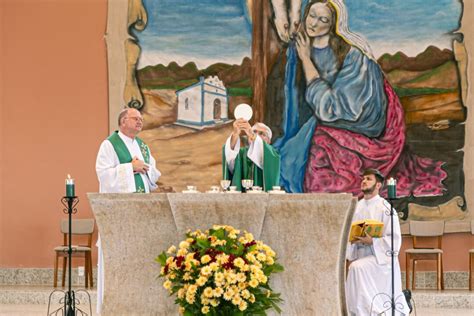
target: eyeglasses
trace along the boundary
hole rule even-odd
[[[137,121],[143,122],[143,118],[141,117],[126,117],[126,119],[132,119],[137,122],[139,122]]]
[[[262,137],[268,137],[267,133],[265,131],[253,130],[254,133]]]

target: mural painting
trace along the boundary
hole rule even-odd
[[[129,0],[129,36],[126,43],[134,48],[127,56],[129,69],[125,86],[138,87],[124,90],[126,105],[140,108],[145,120],[144,129],[140,135],[150,146],[163,175],[159,182],[160,190],[179,192],[192,183],[202,192],[219,182],[221,175],[221,147],[231,132],[234,108],[239,102],[253,105],[256,120],[265,122],[274,131],[273,142],[282,155],[282,185],[289,192],[358,192],[359,174],[363,168],[374,167],[398,179],[399,209],[407,209],[410,203],[411,218],[465,218],[463,155],[464,128],[467,112],[462,100],[461,78],[466,75],[458,60],[464,52],[461,34],[457,33],[463,13],[462,2],[455,0],[430,2],[383,0],[317,0],[269,1],[233,0],[192,2],[184,0]]]

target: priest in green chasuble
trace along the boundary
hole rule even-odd
[[[272,186],[279,186],[280,178],[280,155],[271,145],[271,141],[272,133],[270,128],[262,123],[257,123],[252,126],[244,119],[237,119],[233,124],[233,131],[227,140],[222,151],[223,179],[227,179],[232,181],[231,185],[236,186],[238,190],[242,190],[242,179],[253,179],[253,185],[262,187],[264,191],[272,190]],[[242,148],[240,136],[247,135],[248,146]]]
[[[143,118],[138,110],[131,108],[127,108],[120,112],[118,120],[119,130],[112,133],[107,139],[102,142],[97,156],[96,165],[96,171],[99,182],[99,192],[104,193],[147,193],[157,188],[156,184],[161,174],[157,168],[155,160],[151,154],[149,147],[140,139],[136,135],[142,130],[143,124]],[[104,290],[104,267],[103,256],[99,231],[99,237],[97,242],[98,252],[97,291],[97,314],[100,314]]]

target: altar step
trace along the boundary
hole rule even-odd
[[[439,316],[443,315],[470,316],[474,315],[474,291],[462,290],[446,290],[442,291],[430,290],[417,290],[413,292],[414,305],[417,316]],[[54,288],[51,286],[42,286],[8,285],[0,285],[0,315],[45,315],[47,310],[49,297]],[[95,313],[96,298],[97,294],[95,288],[87,291],[91,298],[93,313]],[[57,305],[57,303],[64,294],[58,293],[54,294],[53,302]],[[82,307],[86,295],[77,291],[77,297],[81,302]],[[74,287],[73,290],[78,291],[81,287]],[[66,290],[66,288],[56,288],[62,290]]]

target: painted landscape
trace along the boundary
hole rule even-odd
[[[231,132],[231,123],[217,127],[198,130],[175,125],[177,114],[177,102],[176,91],[199,81],[199,77],[218,76],[228,89],[230,119],[236,105],[244,102],[251,104],[250,59],[244,58],[240,65],[217,63],[200,70],[193,62],[181,66],[173,62],[168,65],[147,66],[138,71],[137,78],[145,99],[145,105],[142,111],[145,119],[145,127],[140,136],[149,144],[157,160],[157,164],[163,175],[159,182],[161,191],[181,191],[188,185],[197,185],[200,191],[207,191],[211,185],[218,185],[221,175],[221,154],[222,146]],[[457,195],[463,195],[462,166],[463,156],[464,132],[465,109],[460,98],[459,89],[458,69],[452,51],[429,46],[425,51],[414,57],[409,57],[400,52],[393,55],[386,54],[381,56],[378,61],[400,98],[405,110],[405,118],[407,125],[407,146],[420,156],[429,157],[447,162],[444,166],[449,175],[447,181],[448,195],[435,198],[422,198],[420,203],[430,204],[444,202]]]

